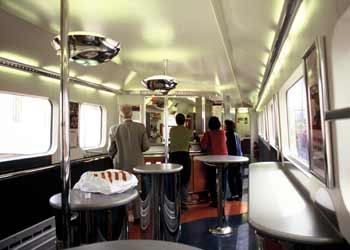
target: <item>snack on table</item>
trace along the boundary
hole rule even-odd
[[[106,194],[121,193],[126,191],[132,188],[137,186],[138,182],[137,178],[132,174],[128,172],[120,170],[112,169],[102,171],[90,171],[86,172],[81,176],[79,181],[75,184],[74,189],[78,189],[85,192],[99,193]]]

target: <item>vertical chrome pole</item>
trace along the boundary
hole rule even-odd
[[[206,131],[206,104],[205,97],[202,97],[201,100],[202,108],[202,112],[201,114],[202,118],[202,132],[205,133]]]
[[[71,240],[70,233],[70,210],[69,201],[70,179],[70,162],[69,127],[69,62],[68,27],[68,17],[69,11],[68,0],[61,0],[60,17],[60,33],[61,49],[60,66],[61,70],[60,93],[60,116],[61,134],[60,138],[61,160],[61,171],[62,205],[62,219],[63,247],[66,248],[70,247]]]
[[[168,163],[168,158],[169,146],[169,142],[168,121],[168,96],[167,93],[164,97],[164,123],[165,129],[164,127],[165,141],[165,163]]]
[[[165,163],[168,163],[169,142],[169,138],[168,123],[168,97],[167,92],[164,97],[164,130],[165,146],[164,151]],[[167,75],[167,73],[168,59],[164,59],[164,75]]]

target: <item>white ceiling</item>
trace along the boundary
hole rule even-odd
[[[284,2],[283,0],[168,0],[104,0],[98,1],[74,0],[70,3],[70,31],[87,31],[101,34],[121,42],[121,51],[116,62],[88,68],[72,64],[72,70],[79,76],[90,76],[98,82],[119,84],[125,90],[143,90],[140,80],[153,75],[163,73],[163,59],[169,59],[168,74],[177,78],[179,82],[177,90],[216,91],[231,96],[232,104],[247,103],[255,104],[261,79],[270,51]],[[58,59],[50,45],[51,38],[59,32],[59,0],[0,0],[0,8],[6,12],[0,12],[2,34],[9,34],[0,41],[1,50],[26,56],[37,60],[40,66],[58,65]]]

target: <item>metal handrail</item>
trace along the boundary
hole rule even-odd
[[[325,120],[328,121],[344,119],[349,119],[350,117],[350,107],[346,107],[348,108],[344,108],[333,110],[327,111],[325,115]]]
[[[30,169],[22,170],[14,172],[3,174],[0,175],[0,181],[2,181],[13,178],[30,175],[31,174],[37,173],[52,169],[60,166],[60,163],[56,163],[51,165],[40,167]],[[110,157],[106,154],[102,154],[104,155],[93,156],[81,159],[77,159],[72,161],[72,164],[79,163],[89,162],[97,160],[106,159],[104,158]]]
[[[6,67],[17,70],[32,73],[39,74],[39,75],[58,80],[61,79],[61,74],[50,70],[35,66],[16,61],[8,58],[0,57],[0,67]],[[72,81],[80,85],[81,85],[94,88],[113,93],[119,93],[122,91],[112,89],[112,88],[99,84],[89,81],[84,80],[76,77],[70,77],[70,81]]]

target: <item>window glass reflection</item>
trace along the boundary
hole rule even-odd
[[[10,158],[27,155],[43,153],[49,151],[51,144],[52,105],[48,99],[36,97],[10,94],[4,93],[0,93],[0,115],[1,119],[0,126],[0,136],[1,140],[0,147],[0,161]]]
[[[304,78],[302,78],[292,86],[287,92],[287,106],[289,141],[289,153],[294,157],[301,161],[306,165],[309,165],[309,150],[308,145],[309,137],[308,132],[307,111],[307,107],[306,90],[305,85]]]

